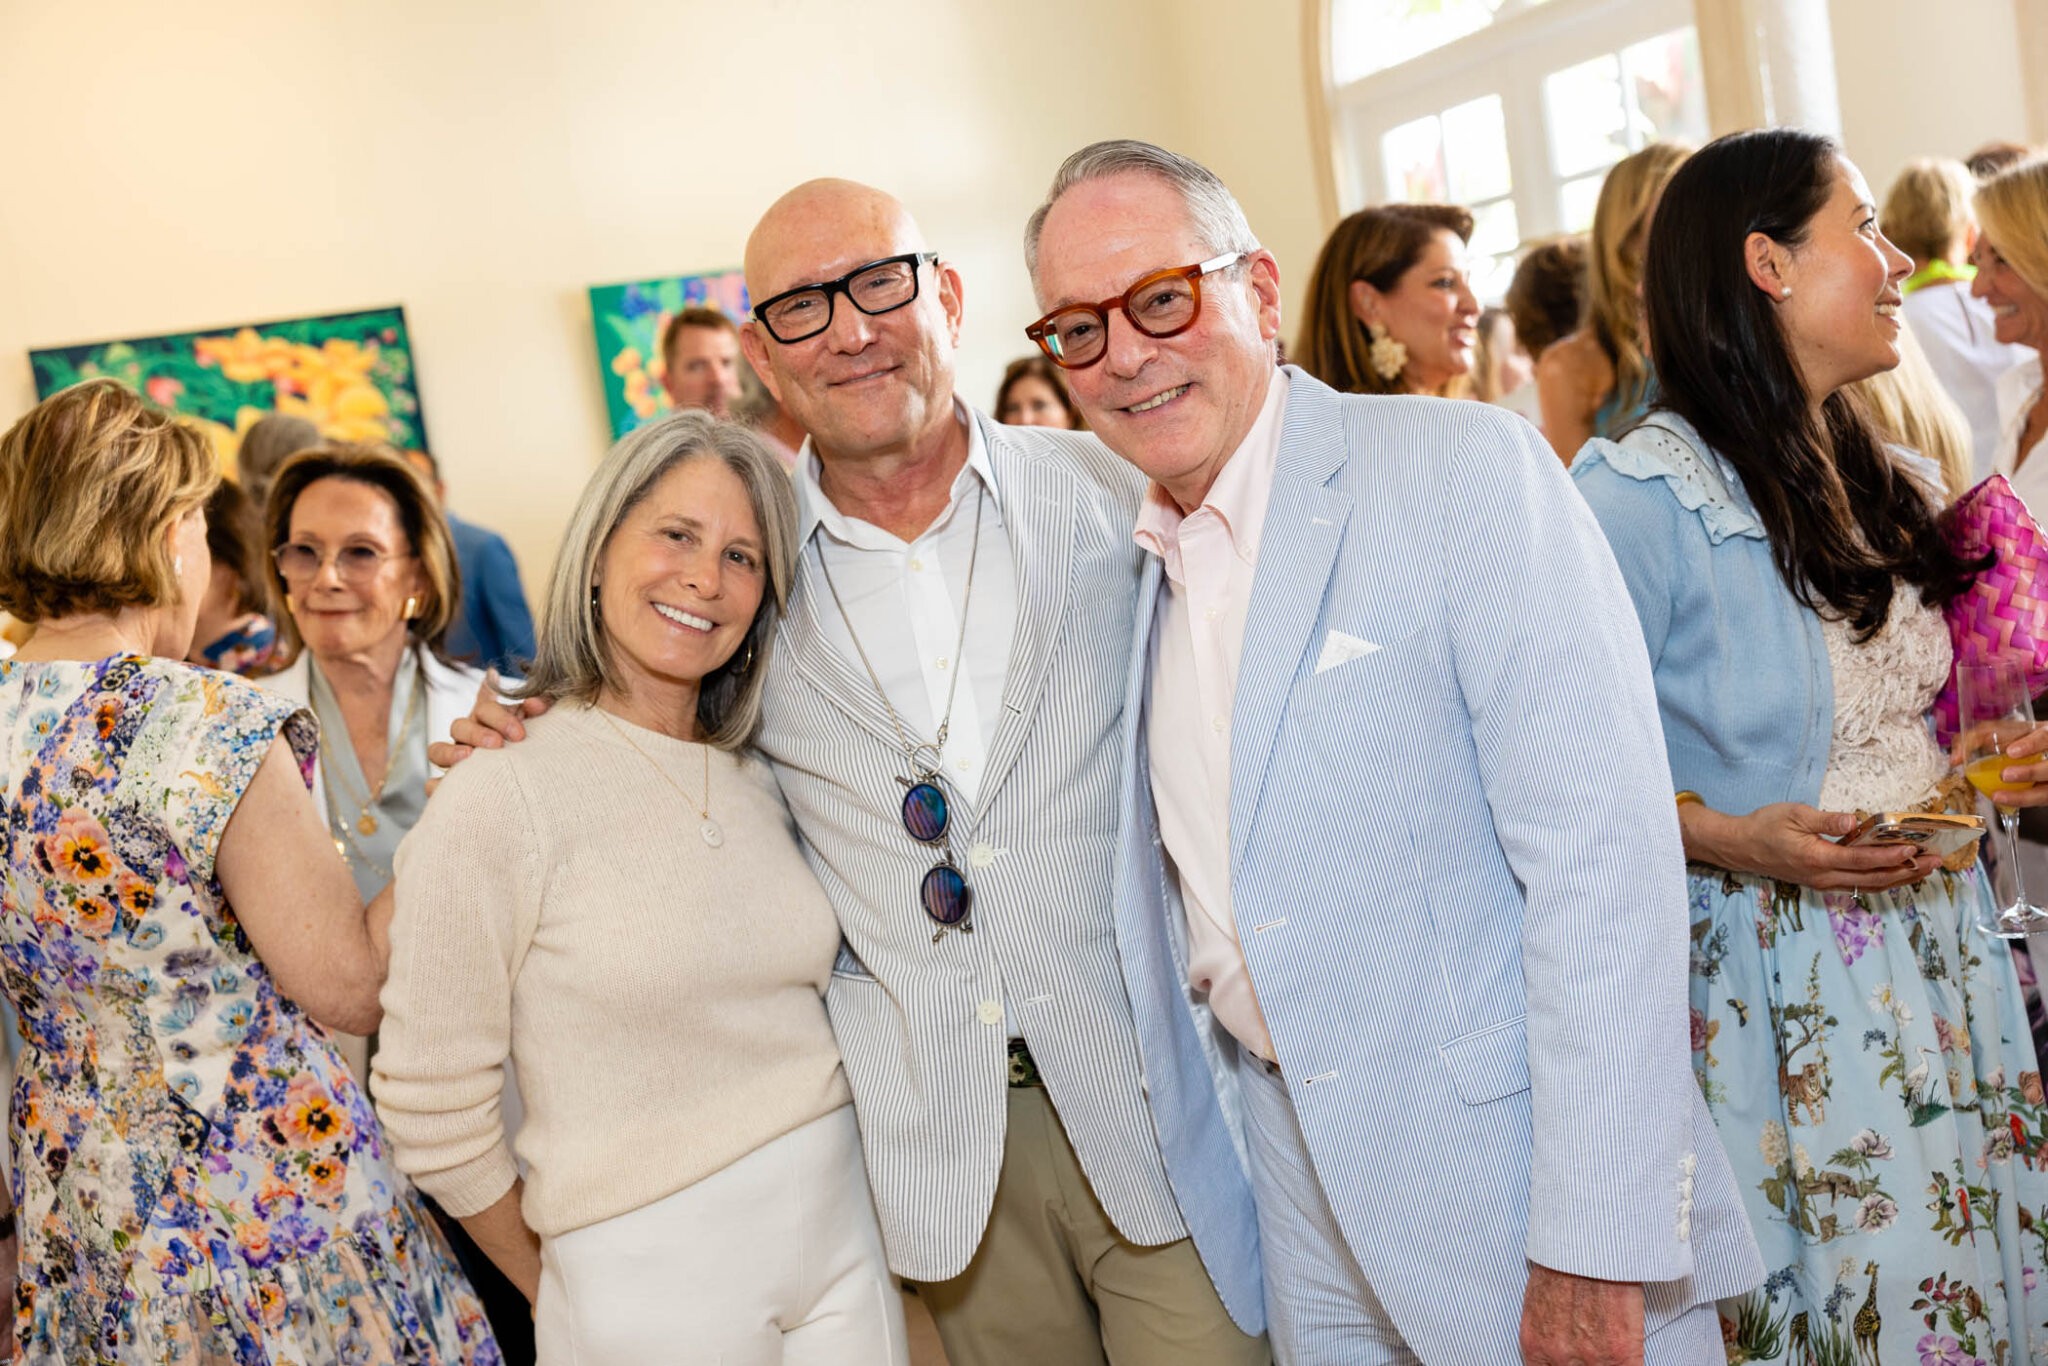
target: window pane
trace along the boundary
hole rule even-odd
[[[1629,150],[1619,60],[1611,53],[1548,75],[1544,82],[1544,99],[1555,170],[1561,176],[1567,177],[1609,166]]]
[[[1451,202],[1468,204],[1508,194],[1512,188],[1502,102],[1498,96],[1488,96],[1445,111],[1441,117],[1442,138],[1448,171],[1448,195]]]
[[[1678,139],[1698,144],[1710,140],[1697,41],[1694,29],[1687,27],[1631,46],[1621,52],[1621,63],[1640,117],[1638,144],[1659,139]]]
[[[1473,208],[1475,226],[1469,249],[1475,254],[1496,255],[1512,255],[1518,248],[1521,238],[1515,206],[1511,200],[1504,199]]]
[[[1443,142],[1440,121],[1436,116],[1429,116],[1391,129],[1382,140],[1383,157],[1390,199],[1399,201],[1443,202],[1447,193],[1447,180],[1443,159]]]
[[[1505,293],[1516,267],[1515,254],[1521,241],[1518,220],[1513,201],[1505,199],[1474,207],[1475,226],[1468,252],[1467,270],[1475,296],[1484,304],[1496,303]]]
[[[1604,170],[1598,173],[1565,182],[1560,191],[1561,220],[1565,233],[1589,232],[1594,218],[1599,193],[1607,174]]]
[[[1332,77],[1341,85],[1396,65],[1489,26],[1504,0],[1331,0]]]

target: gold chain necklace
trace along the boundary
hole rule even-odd
[[[395,764],[395,758],[388,747],[384,771],[375,787],[360,804],[354,826],[365,838],[374,835],[379,828],[379,821],[372,810],[381,800]],[[410,732],[425,685],[424,672],[417,672],[413,679],[406,710],[398,731],[398,743],[402,745]],[[318,732],[323,788],[328,792],[330,809],[333,805],[334,785],[329,776],[337,772],[325,727]],[[339,711],[338,696],[335,707]]]
[[[694,802],[659,762],[637,743],[604,708],[593,705],[593,709],[599,714],[617,735],[654,768],[657,773],[700,817],[699,833],[706,844],[714,849],[720,847],[724,839],[722,828],[710,815],[711,776],[710,771],[710,744],[702,744],[704,763],[704,796],[701,804]]]

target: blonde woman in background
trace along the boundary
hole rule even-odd
[[[1536,371],[1543,433],[1567,465],[1587,439],[1594,437],[1612,438],[1635,423],[1647,410],[1654,390],[1654,371],[1644,340],[1640,291],[1649,225],[1664,186],[1692,149],[1680,143],[1656,142],[1615,164],[1602,185],[1588,242],[1586,307],[1579,329],[1539,356]]]
[[[1976,229],[1970,202],[1977,185],[1961,162],[1943,159],[1922,159],[1909,164],[1888,190],[1880,215],[1880,229],[1913,260],[1913,272],[1903,284],[1902,314],[1910,331],[1915,334],[1937,379],[1960,410],[1969,435],[1974,480],[1989,476],[1995,465],[2000,427],[1996,390],[1999,378],[2027,358],[2023,348],[1998,341],[1991,309],[1968,289],[1976,269],[1968,263]]]
[[[110,379],[73,386],[41,403],[0,439],[0,605],[37,625],[35,637],[0,669],[0,800],[7,810],[0,885],[0,985],[20,1016],[23,1051],[10,1114],[11,1194],[20,1199],[18,1251],[11,1199],[0,1235],[0,1271],[15,1287],[7,1346],[36,1366],[110,1362],[213,1366],[231,1362],[497,1366],[501,1359],[475,1299],[418,1198],[393,1169],[376,1116],[321,1027],[367,1032],[377,1025],[389,899],[367,911],[307,799],[304,771],[315,741],[306,712],[237,677],[183,663],[211,573],[203,505],[219,475],[207,440]]]
[[[517,745],[475,751],[451,774],[400,853],[391,973],[374,1091],[399,1159],[534,1304],[541,1360],[595,1366],[713,1360],[736,1366],[903,1366],[901,1305],[884,1260],[849,1091],[822,998],[841,948],[834,913],[801,850],[772,772],[752,751],[779,621],[794,568],[797,517],[792,486],[757,435],[692,411],[641,427],[611,449],[580,498],[556,561],[526,696],[554,703]],[[508,1055],[527,1104],[515,1160],[498,1115]]]
[[[1954,502],[1976,482],[1973,476],[1971,432],[1960,410],[1943,387],[1911,327],[1901,329],[1898,342],[1901,359],[1897,367],[1846,386],[1846,391],[1858,399],[1883,440],[1925,459],[1932,467],[1923,473],[1939,475],[1939,489],[1929,488],[1944,503]]]
[[[1469,397],[1480,310],[1466,273],[1465,249],[1473,229],[1473,215],[1459,206],[1427,204],[1399,204],[1361,210],[1340,222],[1320,252],[1307,289],[1305,319],[1292,357],[1306,372],[1341,392]]]
[[[1995,467],[2006,475],[2037,518],[2048,518],[2048,275],[2048,158],[2020,163],[1983,184],[1973,202],[1981,231],[1972,259],[1978,270],[1971,289],[1992,308],[1998,341],[2015,344],[2027,358],[2002,377],[1998,387],[2000,434]]]

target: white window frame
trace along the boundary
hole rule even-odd
[[[1563,232],[1561,191],[1569,177],[1557,172],[1548,136],[1542,86],[1547,75],[1677,29],[1697,26],[1693,0],[1549,0],[1501,14],[1490,26],[1400,64],[1332,89],[1331,108],[1337,147],[1337,189],[1342,212],[1389,201],[1381,139],[1393,128],[1488,95],[1498,95],[1502,102],[1514,206],[1524,243]]]

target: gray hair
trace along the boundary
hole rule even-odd
[[[1084,183],[1125,174],[1146,174],[1164,180],[1180,194],[1198,239],[1212,253],[1257,251],[1260,245],[1234,195],[1213,172],[1196,161],[1140,140],[1120,139],[1096,142],[1070,155],[1060,167],[1042,204],[1030,215],[1025,232],[1026,265],[1035,285],[1037,278],[1039,245],[1044,223],[1054,204],[1066,193]]]
[[[671,469],[694,457],[720,460],[736,473],[747,490],[762,537],[767,589],[736,655],[701,680],[696,717],[710,744],[730,752],[749,746],[759,729],[764,685],[778,622],[786,603],[795,563],[797,516],[792,481],[758,436],[746,428],[696,411],[674,413],[631,432],[612,447],[585,488],[572,515],[550,579],[532,668],[511,695],[594,702],[603,690],[623,691],[625,684],[611,658],[607,634],[592,599],[595,577],[604,549],[624,519]]]

